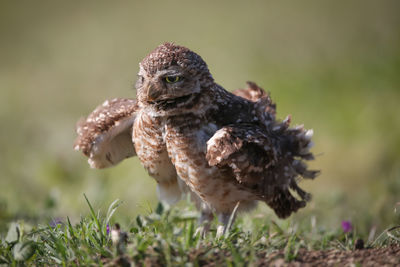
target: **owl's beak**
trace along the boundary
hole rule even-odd
[[[162,91],[153,84],[149,84],[147,88],[147,101],[152,102],[156,101],[162,93]]]

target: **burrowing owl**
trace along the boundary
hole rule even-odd
[[[290,117],[279,123],[275,118],[275,106],[268,95],[254,83],[248,83],[249,87],[230,93],[215,82],[206,64],[201,57],[187,48],[170,43],[166,43],[159,46],[141,61],[136,85],[137,93],[136,100],[126,99],[115,99],[104,103],[93,111],[86,119],[78,123],[75,149],[80,150],[89,158],[89,164],[95,168],[102,168],[114,165],[126,158],[136,154],[149,174],[156,179],[159,198],[172,204],[180,199],[182,192],[190,192],[199,206],[203,205],[205,213],[213,211],[218,215],[221,222],[226,225],[227,221],[235,206],[240,203],[239,210],[247,210],[254,206],[257,201],[262,201],[272,208],[281,219],[305,206],[310,196],[297,185],[299,177],[314,178],[318,172],[308,170],[304,160],[311,160],[314,156],[310,153],[312,130],[307,131],[301,126],[289,129]],[[296,192],[298,197],[293,196],[292,191]]]

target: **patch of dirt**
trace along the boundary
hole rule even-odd
[[[285,262],[285,255],[283,250],[277,251],[267,255],[263,252],[257,253],[258,261],[255,262],[254,266],[295,267],[332,266],[364,266],[368,267],[373,266],[400,266],[400,246],[393,245],[388,247],[378,248],[357,249],[352,251],[334,250],[317,250],[311,251],[304,249],[299,250],[295,259],[289,262]],[[232,256],[229,251],[216,249],[216,250],[207,252],[206,248],[194,249],[189,252],[189,261],[195,263],[194,266],[204,266],[208,267],[227,266],[226,259],[233,260]],[[143,259],[135,260],[127,256],[121,256],[114,259],[106,259],[102,262],[104,266],[164,266],[167,264],[155,254],[150,253]]]
[[[392,246],[384,248],[362,249],[351,251],[333,250],[315,251],[299,250],[296,259],[290,262],[285,262],[284,257],[284,253],[281,251],[270,254],[264,259],[259,262],[259,266],[314,266],[358,266],[356,265],[365,266],[400,266],[400,246]]]

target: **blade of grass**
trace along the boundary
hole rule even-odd
[[[89,207],[91,214],[91,215],[97,226],[100,236],[101,245],[103,245],[105,238],[102,229],[100,221],[99,221],[93,208],[86,195],[87,194],[83,194]]]
[[[192,247],[194,239],[193,234],[194,236],[194,226],[193,221],[189,221],[186,230],[186,244],[185,244],[187,249],[190,249]]]
[[[111,218],[117,209],[123,202],[118,199],[117,199],[111,203],[108,209],[106,217],[106,224],[108,224]]]
[[[77,238],[75,234],[74,230],[70,221],[69,217],[67,217],[67,222],[68,230],[70,234],[72,239],[76,240]]]
[[[235,206],[232,212],[227,225],[226,228],[225,233],[225,237],[226,239],[229,235],[230,229],[236,215],[236,213],[240,204],[240,201],[238,201]]]

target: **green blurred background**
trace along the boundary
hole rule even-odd
[[[303,123],[315,132],[315,146],[313,150],[318,156],[312,166],[323,171],[315,181],[301,183],[314,195],[314,201],[292,219],[308,222],[313,215],[322,227],[338,227],[341,220],[351,220],[360,231],[368,232],[374,225],[381,229],[400,222],[400,212],[394,210],[400,198],[400,1],[355,1],[183,1],[0,1],[0,225],[16,218],[26,218],[42,221],[50,218],[67,216],[77,218],[88,210],[82,194],[86,193],[96,208],[105,209],[113,199],[119,198],[124,201],[118,216],[131,218],[138,213],[145,213],[156,204],[155,183],[145,172],[136,158],[127,160],[115,168],[104,170],[91,170],[84,157],[72,149],[76,121],[90,112],[105,99],[117,97],[135,97],[133,87],[140,60],[160,43],[170,41],[189,47],[204,58],[217,82],[229,90],[245,86],[247,80],[254,81],[270,92],[278,107],[278,117],[283,118],[288,114],[293,114],[294,124]],[[262,204],[255,213],[270,218],[277,218]]]

